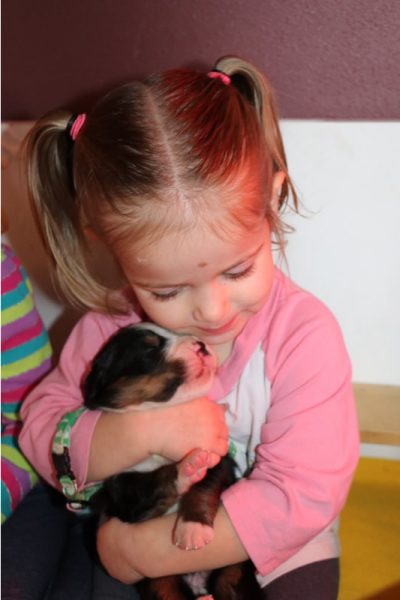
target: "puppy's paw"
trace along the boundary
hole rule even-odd
[[[178,517],[174,531],[173,540],[176,546],[184,550],[194,550],[201,549],[213,540],[214,536],[214,531],[212,527],[196,522],[190,522],[183,521]]]
[[[187,492],[191,486],[203,479],[207,472],[209,457],[209,453],[205,450],[199,449],[195,449],[186,456],[178,465],[177,490],[178,494],[181,495]]]

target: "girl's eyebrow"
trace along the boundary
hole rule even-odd
[[[263,241],[257,248],[256,250],[245,257],[238,262],[225,269],[224,269],[223,273],[228,272],[233,269],[241,265],[247,261],[252,259],[256,257],[256,256],[264,246],[265,241],[264,243]]]
[[[167,284],[159,285],[153,285],[149,283],[143,282],[136,282],[136,285],[140,285],[138,286],[142,287],[156,290],[161,289],[169,289],[183,287],[187,285],[186,283]],[[247,261],[252,259],[256,257],[260,251],[264,246],[264,242],[262,242],[257,248],[254,252],[252,252],[248,255],[235,264],[230,266],[222,271],[222,273],[228,272],[231,270],[236,268],[241,265]]]

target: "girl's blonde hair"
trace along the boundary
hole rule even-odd
[[[279,196],[279,209],[287,203],[290,191],[297,211],[297,197],[289,176],[271,84],[250,62],[234,57],[223,57],[213,69],[230,76],[230,85],[221,78],[184,69],[171,70],[152,76],[143,82],[128,83],[110,92],[98,102],[89,114],[75,142],[68,135],[69,111],[58,111],[46,115],[35,124],[26,141],[29,190],[46,247],[54,259],[59,283],[69,300],[82,307],[103,311],[121,311],[121,303],[110,299],[110,289],[99,281],[87,267],[86,224],[112,248],[129,240],[137,244],[148,243],[167,231],[190,226],[201,220],[213,228],[212,220],[216,214],[230,214],[231,222],[249,227],[261,216],[268,218],[277,243],[283,249],[284,226],[271,205],[273,175],[280,170],[286,175]]]

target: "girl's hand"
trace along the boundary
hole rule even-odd
[[[133,584],[142,579],[143,575],[136,570],[128,560],[132,550],[129,546],[131,539],[131,535],[134,526],[123,522],[115,518],[112,518],[100,526],[97,536],[97,548],[102,564],[110,575],[124,583],[129,584]]]
[[[100,526],[97,536],[97,549],[101,562],[110,575],[124,583],[130,584],[138,581],[144,577],[161,577],[167,575],[213,569],[247,560],[248,555],[237,535],[222,505],[218,510],[214,524],[214,539],[202,549],[189,551],[182,550],[173,543],[173,533],[177,514],[172,514],[135,524],[123,523],[117,519],[111,519]]]
[[[165,405],[150,410],[121,413],[103,412],[97,422],[92,436],[87,476],[87,482],[102,480],[111,475],[127,469],[144,460],[151,454],[159,454],[177,463],[194,448],[206,449],[209,453],[208,469],[214,467],[228,450],[228,431],[225,423],[224,414],[225,408],[203,397],[189,402],[171,406]]]
[[[225,422],[225,408],[213,402],[207,398],[203,397],[185,403],[157,408],[148,412],[148,425],[151,432],[151,453],[163,456],[173,461],[179,461],[195,448],[201,448],[206,450],[210,453],[209,467],[215,466],[228,451],[229,439],[228,429]]]

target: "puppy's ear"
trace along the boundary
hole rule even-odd
[[[96,356],[93,361],[90,369],[82,385],[84,404],[87,408],[92,409],[100,408],[103,402],[100,403],[100,397],[104,400],[105,393],[110,382],[109,380],[110,366],[113,362],[113,356],[116,350],[108,349],[107,352],[104,352]]]
[[[112,395],[113,397],[112,385],[118,376],[119,364],[124,351],[124,333],[122,330],[108,340],[93,359],[90,369],[83,383],[82,388],[85,406],[90,409],[96,409],[106,406],[112,406]]]

